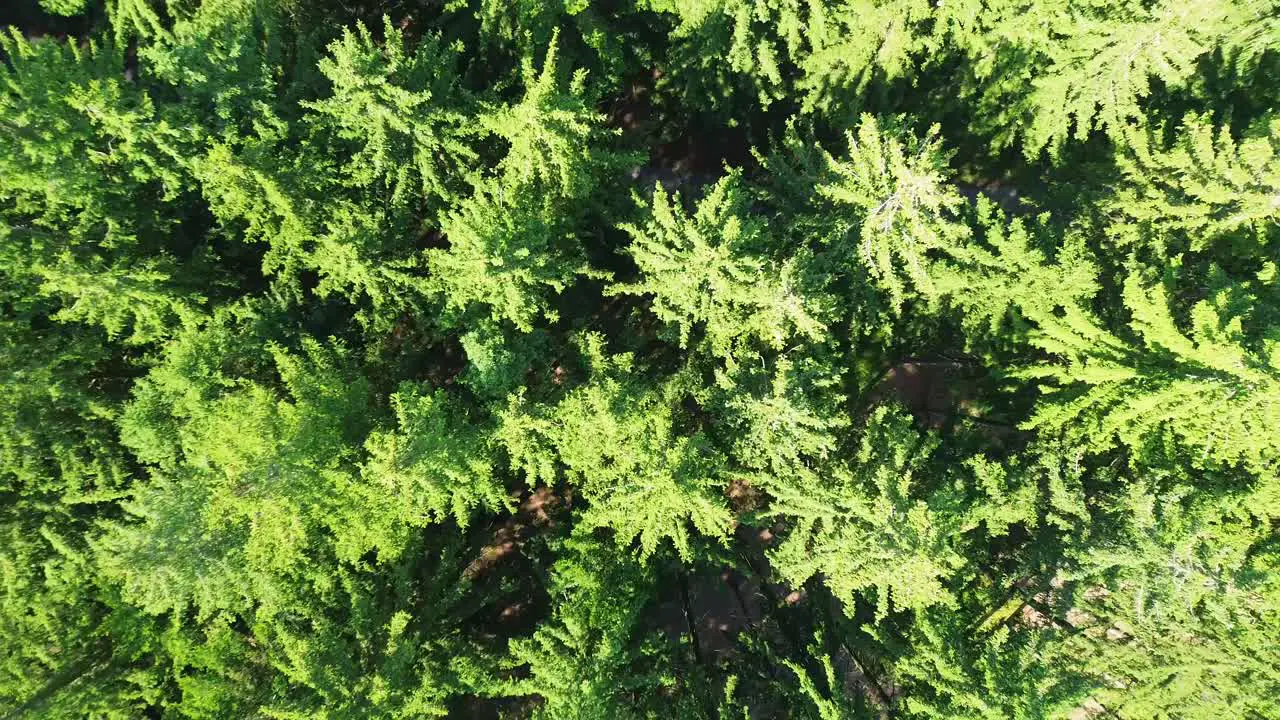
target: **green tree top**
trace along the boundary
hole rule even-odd
[[[446,309],[456,317],[479,316],[507,322],[528,333],[539,316],[553,321],[558,315],[550,296],[563,291],[579,276],[591,273],[571,227],[566,227],[565,219],[544,206],[538,199],[497,187],[483,186],[470,198],[443,218],[442,229],[449,241],[448,250],[434,249],[426,251],[432,286],[442,293]]]
[[[822,336],[821,308],[798,287],[800,281],[793,262],[777,264],[758,254],[774,245],[762,220],[750,214],[746,194],[737,175],[732,175],[720,181],[689,215],[661,188],[655,192],[650,218],[644,226],[624,225],[632,240],[627,249],[642,274],[636,282],[611,286],[610,292],[653,295],[652,309],[659,318],[675,327],[681,347],[690,347],[694,330],[701,330],[713,355],[730,360],[748,350],[752,341],[779,351],[794,339],[816,339]]]
[[[204,616],[220,610],[237,610],[257,604],[283,610],[289,599],[283,578],[305,578],[322,585],[331,581],[313,566],[313,550],[330,544],[329,533],[344,534],[334,510],[359,499],[351,492],[350,461],[367,421],[368,383],[351,376],[347,360],[310,340],[299,357],[276,346],[271,353],[289,401],[262,384],[242,382],[193,408],[194,414],[180,418],[177,430],[182,455],[171,468],[156,468],[150,483],[139,488],[127,506],[135,522],[111,522],[97,545],[106,573],[121,582],[127,597],[153,614],[193,606]],[[359,536],[360,527],[348,531]]]
[[[314,113],[314,122],[332,127],[337,136],[359,148],[343,165],[345,173],[360,186],[384,188],[393,203],[407,203],[411,197],[426,197],[434,206],[451,201],[459,191],[459,181],[469,175],[478,155],[474,147],[473,101],[459,83],[456,49],[431,36],[420,41],[409,51],[403,32],[384,16],[383,42],[377,44],[364,24],[344,31],[342,37],[329,45],[329,56],[322,59],[318,67],[333,86],[330,96],[304,104]]]
[[[635,155],[609,150],[609,138],[620,131],[605,128],[605,117],[596,110],[587,92],[585,70],[575,71],[566,87],[558,60],[558,31],[547,47],[541,70],[536,70],[531,59],[524,59],[521,76],[525,91],[519,102],[504,105],[492,104],[477,119],[483,129],[507,142],[507,152],[494,170],[502,190],[508,194],[535,191],[549,195],[547,199],[579,200],[589,195],[602,172],[619,174],[640,161]]]
[[[1167,428],[1182,442],[1201,450],[1205,457],[1226,463],[1242,462],[1261,471],[1273,467],[1280,449],[1267,429],[1280,419],[1280,349],[1272,338],[1255,345],[1245,334],[1245,319],[1209,298],[1198,303],[1190,311],[1190,327],[1186,331],[1176,322],[1164,287],[1146,287],[1137,276],[1130,276],[1124,286],[1124,302],[1132,314],[1131,327],[1138,341],[1131,343],[1106,330],[1087,310],[1073,304],[1062,308],[1062,314],[1036,317],[1039,329],[1032,341],[1041,348],[1066,360],[1066,364],[1040,364],[1023,370],[1021,375],[1058,386],[1049,392],[1066,396],[1042,404],[1026,426],[1048,432],[1064,432],[1093,448],[1107,448],[1116,437],[1133,448],[1141,448],[1147,440]]]
[[[619,545],[629,546],[638,539],[642,558],[651,556],[663,541],[670,540],[682,557],[690,557],[689,524],[707,536],[723,539],[734,522],[721,493],[728,478],[723,459],[702,432],[682,430],[689,422],[680,405],[686,393],[679,377],[653,387],[629,367],[629,356],[606,357],[601,337],[586,337],[587,354],[593,358],[591,379],[566,394],[555,406],[534,406],[514,394],[500,416],[498,439],[504,444],[515,468],[525,473],[529,483],[555,483],[561,472],[580,490],[589,504],[579,520],[581,528],[611,528]]]
[[[963,201],[957,192],[945,184],[949,173],[936,126],[921,139],[882,128],[875,118],[863,114],[856,130],[848,134],[848,158],[826,157],[828,176],[816,189],[818,195],[831,201],[835,211],[829,219],[832,243],[838,247],[846,258],[863,266],[876,284],[885,290],[894,304],[899,306],[908,295],[908,281],[919,294],[930,295],[936,291],[929,274],[930,252],[954,252],[965,244],[970,232],[954,218]]]
[[[512,501],[503,486],[489,435],[491,429],[470,418],[463,403],[441,390],[430,392],[405,382],[391,400],[398,424],[394,430],[374,432],[365,443],[370,458],[363,467],[361,492],[367,500],[351,524],[352,531],[367,527],[370,537],[349,535],[357,541],[355,558],[368,547],[378,547],[380,552],[395,556],[406,541],[401,536],[408,528],[425,526],[451,517],[464,529],[476,511],[495,512],[511,509]],[[385,540],[371,534],[381,529],[392,537]]]
[[[1253,256],[1273,243],[1275,219],[1280,218],[1280,119],[1259,120],[1238,142],[1225,126],[1215,127],[1208,118],[1192,114],[1184,118],[1170,147],[1159,141],[1159,130],[1134,130],[1126,133],[1127,145],[1117,155],[1124,179],[1116,194],[1105,205],[1116,220],[1111,232],[1118,242],[1126,244],[1148,243],[1160,254],[1186,249],[1202,253],[1212,247]]]

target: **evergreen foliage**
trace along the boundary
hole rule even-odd
[[[881,128],[872,116],[862,116],[857,129],[848,134],[848,159],[826,158],[831,179],[817,186],[817,194],[830,200],[835,207],[832,219],[852,215],[860,220],[855,229],[837,221],[832,231],[835,239],[848,247],[844,254],[862,264],[876,282],[884,287],[893,301],[901,303],[906,291],[905,277],[917,291],[927,295],[934,291],[927,270],[929,251],[949,250],[963,242],[968,229],[950,218],[962,202],[957,192],[945,186],[945,160],[938,148],[935,127],[924,139],[906,138],[904,142]]]
[[[582,529],[611,528],[622,546],[638,540],[642,558],[650,555],[668,538],[682,557],[689,557],[691,551],[688,524],[707,536],[723,538],[734,521],[717,491],[728,478],[723,459],[701,431],[681,432],[679,427],[691,423],[680,403],[687,394],[678,377],[649,388],[631,366],[630,355],[607,357],[600,336],[589,336],[582,340],[591,363],[592,378],[567,394],[555,407],[533,408],[516,395],[501,417],[499,435],[516,467],[523,470],[529,483],[556,483],[562,472],[583,494],[590,506],[580,515]]]
[[[0,45],[0,718],[682,718],[1280,719],[1280,269],[1280,5],[1274,0],[398,0],[14,0]]]
[[[551,569],[551,592],[559,600],[549,621],[530,637],[512,641],[510,663],[527,667],[528,677],[513,682],[501,691],[538,696],[546,702],[532,716],[546,718],[644,717],[644,705],[654,709],[664,706],[657,694],[673,680],[662,668],[660,656],[654,657],[663,644],[656,638],[644,638],[641,626],[643,609],[654,593],[654,578],[632,559],[618,556],[608,546],[586,540],[572,539],[565,544],[563,555]],[[616,557],[601,564],[602,558]]]
[[[368,440],[369,462],[362,471],[369,486],[370,501],[380,503],[379,514],[383,520],[400,514],[404,522],[419,525],[452,517],[461,526],[466,527],[472,511],[478,508],[499,512],[510,504],[501,483],[495,476],[495,461],[486,429],[469,421],[462,406],[442,391],[427,394],[406,383],[391,399],[398,420],[395,432],[375,433]]]
[[[1205,117],[1190,115],[1183,119],[1174,143],[1167,148],[1153,142],[1154,133],[1131,132],[1129,149],[1117,158],[1125,179],[1120,192],[1107,204],[1116,217],[1116,239],[1134,243],[1151,243],[1158,251],[1183,250],[1202,252],[1222,240],[1228,253],[1237,243],[1257,244],[1240,248],[1243,256],[1265,250],[1274,239],[1274,220],[1280,212],[1276,199],[1280,194],[1280,120],[1263,118],[1237,143],[1226,126],[1215,128]]]
[[[439,202],[452,196],[462,170],[478,158],[468,139],[475,131],[469,117],[470,97],[458,83],[455,53],[433,38],[417,44],[411,53],[405,49],[405,40],[386,17],[382,44],[376,43],[368,29],[361,24],[354,32],[347,28],[341,39],[328,46],[331,56],[321,59],[318,68],[333,85],[332,96],[307,104],[318,116],[315,122],[332,128],[337,137],[360,147],[345,164],[345,172],[353,183],[389,193],[391,203],[400,204],[421,197]],[[412,158],[412,163],[401,164],[405,157]]]
[[[713,355],[727,359],[748,350],[752,340],[778,351],[794,337],[819,338],[823,329],[812,301],[794,287],[799,282],[794,264],[777,267],[751,254],[753,249],[770,246],[762,221],[749,214],[745,193],[738,179],[730,177],[720,181],[698,204],[693,216],[685,215],[661,187],[653,197],[652,218],[644,227],[623,226],[633,240],[626,250],[640,270],[641,281],[614,286],[613,292],[653,295],[652,310],[658,318],[675,327],[681,347],[689,347],[693,331],[700,328]]]
[[[1227,463],[1242,462],[1263,471],[1275,465],[1277,448],[1266,429],[1280,418],[1280,390],[1276,375],[1277,341],[1264,339],[1258,354],[1246,346],[1242,318],[1228,316],[1209,298],[1190,307],[1191,332],[1181,330],[1172,316],[1167,293],[1161,287],[1147,288],[1133,275],[1125,281],[1124,300],[1132,315],[1131,328],[1141,344],[1130,343],[1109,332],[1078,307],[1066,307],[1062,316],[1044,317],[1032,343],[1067,360],[1068,366],[1042,365],[1026,369],[1022,374],[1070,387],[1083,386],[1082,392],[1055,402],[1045,402],[1026,426],[1047,431],[1086,432],[1078,441],[1097,449],[1106,448],[1114,437],[1140,451],[1149,438],[1169,429],[1182,444],[1199,449],[1204,457]]]

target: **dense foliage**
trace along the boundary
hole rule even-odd
[[[7,4],[0,71],[0,716],[7,718],[976,718],[1280,718],[1280,1],[1266,0],[45,0]]]

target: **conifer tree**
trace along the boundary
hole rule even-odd
[[[803,76],[796,85],[804,97],[804,110],[835,114],[859,107],[863,95],[873,81],[892,81],[912,78],[920,67],[942,51],[941,39],[958,23],[966,21],[975,8],[964,3],[890,2],[879,0],[860,0],[856,2],[810,4],[809,40],[813,50],[798,60]]]
[[[442,294],[445,306],[450,315],[504,321],[527,333],[539,318],[554,320],[559,316],[550,297],[567,289],[577,277],[589,272],[579,244],[564,220],[525,195],[485,185],[442,220],[442,230],[450,242],[448,250],[433,249],[426,252],[433,287]]]
[[[130,707],[129,686],[119,678],[76,693],[75,685],[84,685],[85,677],[100,671],[112,661],[112,639],[101,635],[107,609],[95,601],[91,580],[86,580],[85,571],[90,561],[82,551],[74,551],[68,543],[73,536],[64,538],[31,507],[23,508],[27,517],[13,516],[19,508],[9,508],[0,522],[0,532],[4,533],[3,553],[0,557],[0,630],[5,638],[4,651],[0,656],[0,711],[15,715],[38,712],[47,717],[73,717],[76,711],[95,711],[106,716],[123,717]],[[63,531],[75,530],[63,518]]]
[[[777,361],[772,373],[752,373],[750,377],[737,377],[725,395],[722,422],[734,432],[733,457],[750,470],[765,472],[781,480],[794,476],[791,482],[806,484],[814,481],[818,469],[837,457],[852,422],[841,406],[840,378],[830,365],[811,358],[794,361],[785,355]]]
[[[814,477],[797,476],[767,480],[766,488],[773,497],[768,516],[787,518],[792,526],[786,538],[770,557],[782,576],[797,586],[820,572],[826,585],[851,613],[858,596],[874,597],[878,617],[899,609],[918,609],[953,602],[943,582],[963,565],[962,535],[985,522],[993,535],[1007,532],[1008,525],[1021,519],[1033,505],[1025,490],[1011,492],[1004,471],[978,459],[971,464],[971,490],[965,493],[963,480],[929,481],[929,455],[939,446],[937,437],[921,436],[901,412],[880,406],[869,417],[857,451],[848,469],[833,463],[825,467]]]
[[[696,2],[674,2],[670,0],[645,0],[651,9],[674,15],[678,20],[673,37],[688,45],[692,55],[704,63],[690,72],[716,73],[716,63],[710,58],[723,58],[729,68],[756,92],[758,102],[766,107],[778,100],[800,98],[807,111],[853,108],[873,78],[898,79],[916,69],[918,52],[936,45],[930,31],[930,20],[946,28],[951,13],[926,2],[885,2],[878,0],[847,2],[784,0],[700,0]],[[704,51],[707,46],[715,48],[714,54]]]
[[[1129,123],[1147,117],[1142,104],[1152,92],[1153,80],[1168,88],[1184,87],[1194,78],[1198,61],[1217,46],[1229,51],[1248,46],[1248,55],[1254,55],[1256,27],[1264,26],[1271,3],[1233,0],[1206,0],[1202,2],[1123,3],[1100,6],[1064,0],[1025,3],[1009,2],[993,3],[975,31],[959,35],[961,43],[975,60],[982,108],[989,111],[997,128],[997,142],[1007,144],[1020,134],[1024,152],[1033,157],[1045,150],[1057,156],[1068,139],[1084,140],[1097,128],[1113,139],[1121,139]],[[1032,78],[1029,89],[1023,78]]]
[[[367,408],[368,383],[352,379],[343,357],[309,341],[301,358],[278,347],[271,352],[282,382],[293,400],[283,400],[266,386],[250,382],[200,403],[195,414],[178,418],[177,436],[181,454],[173,468],[157,469],[126,506],[136,521],[110,523],[96,545],[106,574],[121,584],[127,597],[149,612],[181,611],[192,606],[204,616],[223,610],[235,611],[257,604],[270,608],[287,602],[285,579],[310,578],[313,582],[328,583],[321,575],[311,575],[309,548],[343,532],[359,538],[362,528],[343,529],[331,509],[352,501],[349,459]]]
[[[12,205],[5,210],[24,222],[78,245],[126,246],[152,241],[170,228],[162,208],[185,184],[177,152],[185,134],[158,116],[157,108],[147,95],[123,79],[123,51],[91,41],[84,47],[45,39],[27,40],[12,30],[0,37],[0,46],[8,60],[0,75],[5,85],[0,100],[4,121],[0,191]]]
[[[388,191],[392,203],[408,203],[415,198],[426,198],[435,207],[452,199],[478,156],[473,146],[476,129],[471,119],[473,101],[458,83],[456,51],[429,37],[408,50],[403,33],[384,16],[383,43],[377,43],[365,26],[345,30],[341,39],[329,45],[330,56],[321,60],[318,67],[333,86],[332,95],[305,105],[315,113],[314,121],[333,128],[334,134],[359,148],[343,165],[345,174],[356,184]]]
[[[1017,618],[1005,620],[999,627],[975,629],[964,614],[931,608],[917,614],[910,628],[910,635],[901,646],[906,653],[894,662],[895,680],[913,688],[903,703],[904,716],[918,718],[1027,719],[1065,716],[1080,706],[1095,685],[1071,671],[1062,642],[1050,629],[1016,628]]]
[[[929,272],[930,252],[955,252],[968,238],[968,228],[954,219],[962,201],[958,193],[943,184],[948,175],[935,127],[921,139],[882,128],[874,117],[863,115],[856,130],[848,133],[848,158],[826,155],[826,168],[816,188],[816,195],[831,202],[829,207],[820,206],[827,239],[841,261],[861,265],[876,284],[885,290],[894,305],[901,305],[910,290],[927,296],[936,292]]]
[[[207,136],[229,142],[259,133],[262,125],[270,124],[279,107],[280,85],[285,55],[289,51],[285,37],[285,4],[266,0],[205,0],[199,3],[163,2],[165,19],[148,9],[151,0],[115,0],[118,9],[111,17],[119,38],[140,35],[138,53],[142,71],[180,93],[180,113]]]
[[[154,7],[156,3],[152,0],[107,0],[106,11],[117,41],[123,41],[135,37],[147,39],[166,36],[167,32],[161,16]]]
[[[851,610],[858,592],[875,594],[879,615],[896,608],[915,609],[947,600],[940,580],[958,567],[962,559],[947,545],[947,532],[925,503],[913,500],[910,485],[920,441],[907,419],[880,408],[870,424],[857,461],[869,473],[868,487],[862,487],[856,476],[832,468],[830,477],[816,478],[806,484],[769,486],[774,499],[769,511],[773,515],[792,519],[793,528],[771,559],[784,578],[797,586],[820,572],[835,595]]]
[[[1068,432],[1095,449],[1106,448],[1117,438],[1140,452],[1146,442],[1167,428],[1181,441],[1201,450],[1203,457],[1226,463],[1242,462],[1260,471],[1273,465],[1278,451],[1266,432],[1280,416],[1280,388],[1277,384],[1274,341],[1263,340],[1258,350],[1251,349],[1242,317],[1228,315],[1229,309],[1209,298],[1198,303],[1190,311],[1191,327],[1183,331],[1172,315],[1167,292],[1160,286],[1146,287],[1133,275],[1125,283],[1124,296],[1137,342],[1127,342],[1099,325],[1098,321],[1079,306],[1064,307],[1063,314],[1037,317],[1039,328],[1033,343],[1067,360],[1068,365],[1044,364],[1025,369],[1022,376],[1052,382],[1066,392],[1065,399],[1043,403],[1026,426],[1046,432]]]
[[[691,44],[712,43],[735,72],[754,78],[761,103],[767,104],[781,96],[785,80],[783,73],[786,65],[807,51],[806,30],[812,31],[809,9],[794,0],[755,2],[751,0],[736,0],[729,2],[708,1],[679,3],[668,0],[648,0],[647,4],[654,10],[673,14],[679,19],[674,36]]]
[[[552,353],[552,340],[550,334],[540,329],[527,333],[492,322],[476,322],[469,331],[459,338],[469,366],[459,378],[471,391],[484,400],[501,400],[524,386],[526,374]]]
[[[545,718],[645,717],[644,704],[653,712],[665,707],[670,711],[670,701],[644,695],[674,683],[672,678],[664,676],[660,658],[654,656],[662,643],[643,637],[642,612],[654,591],[654,577],[632,558],[613,552],[608,546],[582,537],[566,540],[561,559],[553,566],[551,578],[553,596],[559,599],[553,614],[531,637],[512,641],[510,663],[527,667],[528,676],[500,689],[503,694],[538,695],[544,702],[534,717]]]
[[[450,243],[447,250],[433,249],[426,252],[434,289],[443,296],[447,316],[484,319],[477,306],[487,306],[489,320],[507,322],[524,332],[530,332],[539,316],[553,322],[559,317],[550,296],[564,291],[580,276],[599,275],[587,265],[577,234],[581,210],[575,203],[609,171],[615,172],[635,159],[601,145],[607,134],[601,127],[601,117],[584,102],[583,75],[577,74],[567,90],[563,88],[556,59],[556,40],[554,36],[540,73],[527,61],[523,68],[524,96],[518,104],[488,106],[476,119],[486,132],[507,141],[506,154],[489,175],[475,179],[475,193],[455,205],[441,220],[441,231]]]
[[[429,392],[405,383],[391,399],[397,420],[396,430],[371,434],[367,442],[369,461],[361,471],[372,517],[363,521],[370,526],[390,525],[389,531],[398,534],[402,527],[419,527],[451,517],[464,529],[477,509],[492,512],[509,509],[511,502],[499,477],[488,428],[469,418],[464,405],[444,391]],[[360,548],[377,544],[369,538],[361,538]],[[392,546],[379,549],[393,552],[399,548]]]
[[[1280,120],[1260,121],[1238,143],[1226,127],[1214,127],[1209,119],[1191,114],[1183,119],[1173,144],[1166,148],[1155,131],[1126,133],[1127,148],[1117,156],[1125,181],[1106,207],[1116,219],[1111,235],[1124,244],[1149,244],[1159,253],[1182,250],[1202,252],[1214,245],[1248,255],[1267,248],[1274,240],[1274,220],[1280,212]]]
[[[0,63],[0,716],[54,718],[767,718],[1279,718],[1280,568],[1276,554],[1280,493],[1279,123],[1280,7],[1275,0],[687,0],[401,3],[277,0],[25,0],[4,8]]]
[[[197,306],[205,299],[193,293],[183,298],[169,280],[177,274],[172,262],[154,261],[141,263],[139,267],[119,266],[105,267],[101,261],[91,261],[79,267],[69,254],[64,254],[55,265],[37,270],[45,277],[40,292],[69,300],[53,317],[61,321],[79,321],[100,325],[111,339],[119,338],[127,327],[131,331],[124,341],[133,344],[148,343],[169,335],[184,318],[195,315]]]
[[[458,574],[458,542],[437,543],[431,551],[415,541],[405,559],[392,564],[389,574],[376,575],[339,567],[327,585],[301,591],[294,605],[275,613],[257,612],[252,630],[281,674],[278,693],[266,701],[260,710],[267,716],[293,719],[362,717],[415,718],[448,716],[453,697],[485,688],[494,667],[458,629],[462,620],[475,612],[483,600],[474,593],[467,578]]]
[[[1056,231],[1047,213],[1032,218],[1012,217],[984,196],[976,203],[974,219],[980,230],[978,239],[930,267],[941,300],[962,312],[961,322],[971,343],[978,338],[1000,338],[1022,350],[1028,342],[1028,335],[1036,318],[1052,317],[1060,305],[1086,306],[1099,292],[1097,258],[1089,251],[1084,234],[1071,232],[1060,238],[1053,237]]]
[[[107,358],[101,344],[84,337],[69,337],[55,333],[38,333],[28,321],[5,319],[0,325],[0,418],[7,429],[0,438],[0,486],[4,492],[77,496],[114,492],[128,481],[128,460],[117,440],[113,424],[119,413],[115,398],[93,390],[92,382]]]
[[[72,16],[76,15],[84,11],[87,0],[40,0],[40,6],[48,12],[55,15]]]
[[[619,545],[626,547],[638,540],[641,557],[649,557],[668,539],[683,558],[690,555],[689,525],[711,538],[723,538],[734,522],[719,492],[728,479],[723,459],[701,432],[680,433],[679,426],[687,424],[680,405],[685,394],[679,376],[655,387],[647,387],[628,355],[608,356],[600,336],[587,336],[582,340],[592,377],[547,409],[532,407],[516,394],[501,415],[497,439],[504,444],[514,467],[524,473],[529,483],[555,484],[562,474],[579,488],[589,505],[579,519],[580,528],[611,528]]]
[[[1077,564],[1068,576],[1079,588],[1076,612],[1079,631],[1070,644],[1080,671],[1101,679],[1096,696],[1103,705],[1122,713],[1156,717],[1215,714],[1265,717],[1276,712],[1274,691],[1280,681],[1268,656],[1280,629],[1268,524],[1278,511],[1274,476],[1240,487],[1240,479],[1173,466],[1166,469],[1134,468],[1142,475],[1101,503],[1093,521],[1094,541],[1075,551]]]
[[[488,107],[478,119],[483,129],[507,142],[506,154],[494,170],[503,192],[514,194],[536,188],[550,199],[579,200],[585,197],[601,174],[622,172],[638,162],[634,155],[614,151],[608,147],[609,136],[617,133],[604,128],[604,118],[593,108],[586,84],[587,75],[583,69],[575,71],[566,87],[561,75],[557,32],[547,46],[541,70],[536,70],[528,57],[523,61],[521,77],[525,92],[519,102]]]
[[[732,176],[721,181],[698,204],[694,215],[686,215],[663,189],[655,191],[651,220],[642,227],[623,226],[633,240],[627,249],[642,274],[637,282],[612,286],[610,292],[653,295],[652,309],[659,319],[672,325],[682,348],[692,345],[694,329],[701,331],[712,355],[730,360],[750,349],[752,341],[779,351],[794,337],[818,337],[824,328],[816,317],[821,309],[796,286],[799,280],[793,263],[777,266],[756,254],[771,245],[762,222],[748,212],[746,196],[739,180]]]
[[[185,324],[166,344],[162,355],[146,375],[133,385],[130,400],[121,411],[118,423],[121,441],[141,462],[169,470],[182,460],[185,427],[189,420],[208,411],[207,405],[248,378],[265,379],[275,370],[275,362],[265,347],[278,330],[278,318],[265,303],[243,302],[219,307],[204,321]]]

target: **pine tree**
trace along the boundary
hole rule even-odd
[[[180,611],[193,606],[203,617],[222,610],[236,611],[256,604],[269,609],[287,601],[286,580],[310,577],[312,582],[327,583],[322,574],[309,577],[311,550],[332,537],[362,537],[362,527],[344,528],[333,510],[358,501],[351,489],[350,460],[367,412],[368,383],[352,377],[348,361],[311,340],[300,357],[276,346],[271,353],[282,383],[293,399],[285,400],[262,384],[246,383],[201,402],[192,416],[178,416],[177,434],[181,455],[171,468],[161,466],[125,506],[135,521],[109,523],[95,545],[105,573],[123,586],[126,597],[149,612]]]
[[[257,711],[265,702],[272,689],[272,684],[262,682],[262,678],[270,672],[268,658],[257,640],[245,631],[241,619],[234,615],[219,614],[205,622],[197,623],[183,617],[144,618],[150,622],[145,627],[154,663],[148,670],[155,679],[148,704],[164,706],[166,713],[203,720],[232,715],[247,715]]]
[[[566,290],[578,276],[589,273],[579,243],[562,219],[525,194],[514,195],[503,189],[485,186],[442,220],[442,229],[450,244],[447,250],[434,249],[426,252],[433,286],[442,295],[447,312],[454,317],[477,317],[504,321],[527,333],[539,317],[554,321],[558,316],[550,295]]]
[[[46,11],[54,15],[73,16],[82,13],[88,0],[40,0],[40,6]]]
[[[478,22],[477,34],[480,48],[525,60],[543,53],[561,33],[564,38],[560,45],[578,67],[591,68],[593,82],[602,87],[616,87],[626,72],[633,69],[637,54],[643,56],[647,50],[637,43],[637,25],[641,28],[648,20],[629,4],[618,6],[605,6],[586,0],[570,0],[505,2],[498,0],[481,0],[476,5],[448,9],[473,15]]]
[[[772,499],[763,516],[785,520],[789,527],[785,538],[769,558],[782,577],[797,586],[818,575],[851,616],[859,598],[874,603],[878,619],[893,611],[954,606],[954,597],[944,583],[964,566],[969,534],[981,529],[990,538],[1008,534],[1010,526],[1034,518],[1038,492],[1034,486],[1017,487],[1007,469],[980,456],[971,457],[961,468],[942,470],[933,456],[940,444],[939,437],[919,433],[901,410],[881,405],[870,412],[857,448],[847,465],[836,462],[820,465],[816,472],[760,478]],[[932,479],[929,474],[946,474]]]
[[[550,295],[562,293],[580,277],[601,275],[588,266],[578,237],[583,211],[581,200],[608,176],[638,161],[633,155],[609,150],[602,117],[587,103],[583,73],[576,73],[566,89],[557,62],[557,37],[554,33],[539,72],[527,58],[523,66],[524,95],[518,103],[487,103],[474,121],[488,134],[506,142],[505,155],[490,172],[473,178],[475,191],[441,218],[441,230],[449,243],[448,250],[428,250],[427,259],[434,289],[443,296],[447,317],[485,318],[473,308],[488,306],[489,320],[509,323],[524,333],[531,332],[538,317],[554,322],[559,316]]]
[[[793,661],[784,661],[783,665],[795,675],[799,688],[799,694],[811,704],[812,716],[820,720],[835,720],[856,715],[858,707],[854,698],[837,678],[833,665],[829,657],[821,656],[820,661],[826,686],[830,689],[830,695],[824,694],[802,666]],[[804,717],[810,715],[801,711],[800,716]],[[803,709],[809,710],[810,706]]]
[[[544,361],[553,351],[550,333],[536,329],[530,334],[489,321],[473,323],[470,330],[459,338],[469,366],[459,378],[475,395],[487,400],[503,400],[510,394],[524,387],[526,374],[537,364]]]
[[[452,517],[463,529],[477,510],[496,512],[509,509],[512,503],[497,473],[496,461],[489,437],[489,428],[470,418],[462,402],[443,391],[428,392],[405,382],[391,399],[397,420],[396,430],[371,434],[366,444],[370,459],[362,470],[363,490],[368,496],[371,517],[365,521],[369,526],[390,525],[390,532],[398,533],[409,527],[420,527]],[[358,547],[381,546],[378,542],[363,537]],[[395,553],[397,547],[378,548]]]
[[[190,420],[208,411],[208,405],[225,392],[243,383],[246,378],[265,380],[275,371],[275,360],[265,347],[276,334],[278,317],[264,303],[242,302],[219,307],[202,322],[185,324],[165,345],[162,355],[146,375],[133,385],[130,400],[120,414],[118,425],[121,442],[142,462],[171,471],[182,458],[185,426]]]
[[[967,241],[968,228],[954,219],[962,200],[956,192],[944,185],[947,174],[936,127],[919,139],[888,129],[882,130],[877,119],[864,114],[855,132],[848,133],[848,159],[826,158],[827,175],[816,188],[817,195],[830,201],[833,208],[825,213],[831,245],[848,261],[863,266],[876,284],[886,291],[894,305],[901,305],[908,293],[907,280],[915,292],[927,296],[936,292],[929,272],[930,252],[955,252]]]
[[[567,540],[551,575],[553,595],[559,599],[552,616],[530,637],[513,640],[510,663],[527,667],[528,676],[497,689],[504,695],[538,695],[544,703],[532,717],[573,719],[649,717],[641,712],[644,704],[671,709],[670,700],[658,697],[644,698],[645,694],[673,684],[672,678],[664,677],[659,658],[654,657],[656,641],[645,642],[641,625],[644,606],[654,593],[654,577],[641,564],[594,541],[576,538]]]
[[[750,78],[756,84],[760,103],[767,104],[783,95],[785,66],[807,51],[806,30],[813,32],[810,11],[797,0],[734,0],[727,2],[716,0],[682,3],[665,0],[647,0],[647,5],[654,10],[675,15],[679,21],[673,36],[694,46],[711,44],[734,72]]]
[[[117,41],[124,41],[136,36],[147,39],[166,36],[167,32],[161,17],[156,11],[151,0],[107,0],[106,11]]]
[[[355,203],[334,200],[326,209],[325,232],[313,238],[304,262],[322,275],[314,290],[319,297],[344,299],[363,308],[366,300],[369,308],[359,316],[360,324],[382,330],[400,318],[404,312],[423,313],[429,304],[430,290],[425,270],[426,260],[405,237],[412,229],[408,220],[393,213],[371,212]]]
[[[1269,658],[1280,629],[1273,554],[1267,527],[1279,511],[1274,476],[1241,485],[1241,478],[1188,470],[1184,465],[1165,469],[1135,468],[1138,477],[1099,504],[1092,523],[1094,538],[1073,552],[1075,566],[1067,576],[1078,588],[1075,624],[1080,628],[1070,644],[1080,671],[1103,680],[1095,697],[1105,706],[1125,715],[1177,717],[1217,714],[1266,717],[1276,712],[1275,691],[1280,681]]]

